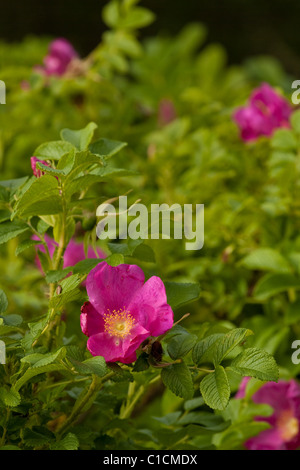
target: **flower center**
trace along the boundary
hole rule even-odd
[[[291,410],[287,410],[282,412],[277,422],[281,437],[282,438],[284,442],[288,442],[292,440],[299,432],[299,423],[297,419],[293,415]]]
[[[114,310],[104,315],[104,323],[105,321],[104,330],[111,336],[123,339],[129,335],[134,325],[135,320],[129,312],[124,309],[119,311]]]

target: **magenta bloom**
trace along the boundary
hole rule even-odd
[[[70,63],[73,59],[78,58],[78,54],[73,47],[70,42],[63,38],[59,38],[50,43],[49,48],[48,54],[44,59],[44,67],[37,67],[37,70],[39,70],[46,75],[51,76],[49,75],[61,76],[65,73]]]
[[[163,283],[159,277],[154,276],[146,281],[142,269],[135,265],[122,264],[116,267],[111,267],[105,261],[98,264],[88,275],[86,284],[89,301],[84,304],[81,310],[80,322],[83,333],[88,336],[87,347],[93,356],[103,356],[107,362],[115,362],[130,363],[136,361],[136,350],[146,338],[163,334],[173,326],[173,313],[171,308],[167,303],[166,291]]]
[[[64,255],[63,269],[72,266],[73,266],[86,258],[84,250],[84,245],[82,242],[78,242],[73,239],[71,239],[67,246]],[[45,237],[50,256],[52,257],[56,248],[58,245],[53,239],[46,234]],[[92,259],[96,259],[97,257],[95,252],[92,247],[88,248],[87,258]],[[106,254],[101,250],[97,248],[97,252],[100,259],[106,258]],[[36,245],[36,248],[45,253],[45,249],[43,245]],[[38,256],[35,261],[42,272],[42,268]],[[32,237],[33,240],[40,240],[35,234]]]
[[[244,141],[252,141],[261,136],[271,136],[275,129],[283,127],[290,127],[289,120],[292,110],[292,108],[287,100],[275,92],[273,88],[268,83],[263,83],[260,87],[253,91],[248,106],[238,108],[234,113],[233,118],[240,128],[241,136]]]
[[[256,417],[256,421],[267,421],[271,426],[271,428],[261,432],[260,434],[248,440],[245,444],[246,448],[250,450],[297,450],[300,446],[300,386],[296,381],[292,380],[288,381],[280,380],[278,383],[274,382],[269,382],[265,384],[252,396],[252,400],[257,403],[270,405],[274,411],[272,415],[268,417],[264,417],[260,416]],[[249,378],[245,378],[242,382],[236,398],[243,398],[245,394],[245,389]]]
[[[50,167],[50,163],[49,165],[46,161],[41,160],[36,157],[32,156],[31,159],[31,167],[33,171],[34,176],[35,176],[38,178],[44,175],[44,172],[41,170],[37,169],[36,164],[38,162],[39,162],[49,167]]]

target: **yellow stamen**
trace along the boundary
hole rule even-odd
[[[281,413],[281,414],[277,422],[277,425],[279,429],[281,437],[285,443],[290,441],[295,437],[296,437],[299,432],[299,424],[298,419],[294,417],[292,411],[290,410],[286,410]]]
[[[130,334],[135,322],[135,320],[130,313],[124,309],[119,311],[114,310],[104,315],[104,323],[105,321],[104,330],[111,336],[123,339]]]

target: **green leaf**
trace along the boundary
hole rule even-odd
[[[166,281],[164,284],[166,289],[168,304],[174,309],[198,299],[200,295],[200,287],[198,283],[181,283]]]
[[[37,158],[40,158],[44,160],[50,159],[51,160],[60,160],[62,156],[74,150],[73,145],[66,141],[60,140],[62,141],[53,141],[41,144],[35,151],[34,154]]]
[[[292,288],[299,290],[300,288],[300,279],[288,274],[267,274],[260,279],[255,286],[253,293],[253,296],[258,300],[266,300],[272,296],[288,290]]]
[[[205,402],[209,406],[213,409],[220,410],[224,410],[229,402],[230,394],[230,388],[229,383],[226,372],[223,367],[218,365],[213,373],[209,373],[201,382],[200,387],[200,391]]]
[[[66,371],[66,369],[64,365],[54,363],[56,364],[48,364],[44,366],[41,367],[29,368],[24,374],[14,385],[14,390],[19,391],[20,389],[27,381],[36,376],[44,373],[48,373],[56,371]]]
[[[117,26],[121,29],[133,29],[142,28],[147,26],[151,24],[155,19],[155,15],[149,10],[145,8],[141,7],[136,7],[129,12],[125,17],[120,19]]]
[[[0,223],[5,222],[9,220],[10,220],[11,216],[11,212],[8,210],[0,210]]]
[[[117,266],[121,264],[124,264],[124,256],[121,254],[113,254],[111,255],[104,260],[111,266]]]
[[[176,359],[184,357],[194,346],[197,340],[197,336],[192,334],[180,334],[173,337],[168,344],[167,348],[169,356],[173,359],[176,360]]]
[[[35,353],[24,356],[21,360],[22,363],[29,363],[32,368],[43,367],[56,361],[64,358],[66,354],[66,349],[67,348],[64,347],[60,348],[56,351],[52,353],[48,353],[44,354],[40,353]]]
[[[293,112],[290,117],[290,121],[293,129],[297,134],[300,134],[300,110],[297,110]]]
[[[13,216],[19,215],[25,218],[37,215],[47,215],[60,213],[62,210],[61,198],[59,194],[58,183],[56,179],[49,175],[45,175],[35,179],[18,201],[15,207]]]
[[[194,391],[193,382],[191,374],[186,364],[184,362],[180,363],[173,364],[167,367],[163,368],[161,375],[162,380],[166,387],[167,387],[176,395],[183,398],[188,399],[192,398]]]
[[[143,243],[140,245],[138,245],[131,255],[132,257],[145,262],[150,262],[155,263],[155,255],[152,249],[149,245]]]
[[[230,368],[244,376],[251,376],[263,381],[273,381],[277,382],[279,373],[277,365],[274,358],[270,354],[263,350],[255,348],[248,348],[238,355],[231,363]]]
[[[93,137],[95,129],[99,126],[93,122],[91,122],[84,128],[79,130],[63,129],[61,132],[61,136],[63,140],[70,143],[79,150],[83,150],[87,149]]]
[[[45,173],[51,175],[55,177],[62,177],[67,175],[69,169],[66,170],[62,169],[58,169],[50,167],[40,162],[37,162],[36,164],[36,168],[43,171]]]
[[[63,279],[72,271],[72,267],[68,267],[60,270],[53,270],[47,271],[45,279],[47,283],[55,283]]]
[[[291,130],[285,129],[279,129],[275,131],[273,136],[271,140],[271,146],[274,148],[282,149],[283,150],[296,149],[297,147],[297,140],[295,136]]]
[[[197,342],[194,347],[193,352],[192,359],[193,357],[193,362],[198,365],[202,363],[211,362],[213,362],[213,352],[215,343],[218,339],[223,337],[225,335],[222,333],[218,333],[207,336],[206,338],[205,338]]]
[[[132,372],[140,372],[148,369],[149,367],[148,356],[146,353],[142,353],[137,359],[134,366],[132,370]]]
[[[86,259],[79,262],[73,267],[73,273],[82,275],[87,274],[101,262],[102,260],[103,259]]]
[[[100,377],[103,377],[107,372],[107,368],[106,363],[104,358],[100,356],[96,356],[83,361],[84,366],[85,365],[89,367],[94,374]]]
[[[251,330],[243,328],[236,328],[223,335],[223,336],[216,340],[214,344],[213,351],[213,359],[215,365],[220,364],[231,351],[242,342],[244,341],[246,337],[254,334]]]
[[[15,255],[17,256],[27,249],[32,247],[38,244],[40,244],[40,242],[35,240],[27,239],[28,240],[23,240],[17,247],[15,251]]]
[[[253,436],[257,436],[261,432],[270,428],[270,423],[263,421],[255,421],[251,422],[247,420],[246,422],[238,423],[230,427],[223,432],[222,433],[218,433],[213,436],[213,443],[217,448],[219,450],[227,450],[244,449],[244,443]]]
[[[79,446],[79,442],[78,439],[75,434],[71,433],[68,433],[63,439],[51,445],[50,449],[53,450],[77,450]]]
[[[14,221],[12,222],[7,222],[0,224],[0,244],[5,243],[10,240],[27,231],[29,228],[25,223],[21,222]]]
[[[8,306],[8,301],[5,293],[1,288],[0,290],[0,314],[3,313],[7,310]]]
[[[94,154],[98,155],[99,157],[107,159],[110,158],[121,150],[128,145],[127,144],[127,143],[117,141],[113,141],[105,138],[102,138],[89,146],[89,150]]]
[[[5,325],[13,327],[17,327],[21,325],[23,321],[23,317],[17,314],[9,314],[11,315],[6,315],[2,317],[3,320]],[[1,296],[1,290],[0,292],[0,298]],[[0,301],[0,306],[1,304],[1,299]]]
[[[20,394],[16,390],[12,388],[8,390],[7,388],[1,387],[0,390],[0,399],[6,406],[11,407],[15,407],[19,405],[21,401],[21,399]]]
[[[277,272],[282,273],[286,273],[291,271],[291,267],[288,261],[277,251],[273,249],[269,248],[260,248],[255,250],[247,256],[240,261],[242,265],[249,269],[258,270],[264,270]]]

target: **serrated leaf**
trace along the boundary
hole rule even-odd
[[[26,224],[22,222],[13,221],[11,222],[5,222],[1,224],[0,225],[0,244],[5,243],[8,241],[29,230],[29,228]]]
[[[166,387],[167,387],[176,395],[183,398],[188,399],[192,398],[194,391],[193,382],[192,378],[191,373],[186,364],[183,362],[179,363],[173,364],[167,367],[163,368],[161,375],[162,380]]]
[[[197,342],[194,347],[192,356],[194,364],[199,364],[207,362],[213,362],[213,350],[215,343],[218,339],[223,337],[225,335],[222,333],[217,333],[210,335],[203,339]]]
[[[79,442],[78,439],[75,434],[71,433],[68,433],[64,438],[57,442],[51,445],[51,450],[77,450],[79,446]]]
[[[248,336],[253,335],[253,331],[243,328],[236,328],[223,335],[223,336],[216,340],[214,344],[213,351],[213,359],[215,365],[220,364],[225,357]]]
[[[47,283],[55,283],[62,280],[63,279],[71,272],[72,268],[73,267],[69,267],[59,270],[53,270],[47,271],[45,279]]]
[[[33,368],[43,367],[49,364],[51,364],[55,362],[57,360],[64,358],[66,354],[66,351],[64,347],[62,347],[55,352],[53,353],[48,353],[43,355],[43,357],[33,364]]]
[[[233,360],[231,363],[230,368],[244,376],[251,376],[263,381],[273,381],[277,382],[279,373],[277,365],[274,358],[270,354],[263,350],[255,348],[247,348],[235,358]]]
[[[23,240],[17,247],[15,251],[15,255],[17,256],[27,249],[32,247],[40,243],[39,241],[28,239],[30,240]]]
[[[168,344],[167,348],[168,352],[168,353],[172,359],[176,360],[176,359],[184,357],[194,346],[197,340],[198,339],[196,335],[190,334],[180,334],[173,337]]]
[[[230,394],[230,388],[229,383],[226,372],[223,367],[218,365],[213,373],[209,373],[206,377],[204,377],[200,384],[200,391],[205,402],[209,406],[213,409],[220,410],[224,410],[229,402]]]
[[[107,373],[107,369],[106,362],[104,358],[100,356],[96,356],[83,361],[83,364],[89,367],[96,376],[102,377]]]
[[[25,218],[38,215],[48,215],[57,214],[62,211],[62,205],[61,198],[59,194],[58,183],[56,179],[49,175],[45,175],[35,179],[26,191],[24,192],[14,208],[13,218],[19,215]]]
[[[14,390],[19,391],[22,386],[28,381],[32,378],[38,375],[45,373],[50,373],[50,372],[66,370],[65,366],[61,364],[50,364],[40,367],[33,368],[29,368],[24,374],[14,385]]]
[[[21,401],[21,398],[19,393],[14,389],[13,388],[9,389],[2,387],[0,389],[0,399],[6,406],[11,407],[15,407],[19,405]]]
[[[51,175],[55,177],[61,177],[66,176],[68,171],[63,169],[59,169],[53,168],[44,164],[41,162],[37,162],[36,164],[36,168],[47,174]]]

